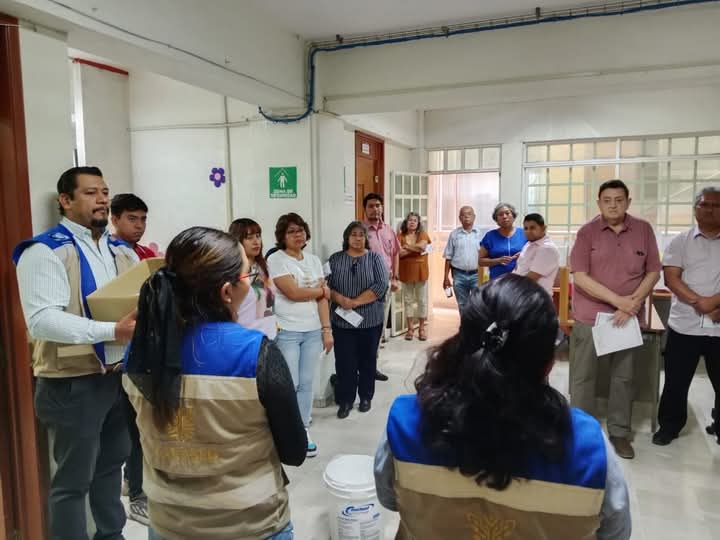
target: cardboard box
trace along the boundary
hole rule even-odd
[[[161,257],[146,259],[91,294],[86,298],[93,319],[98,321],[111,322],[116,322],[137,307],[140,290],[145,281],[156,271],[165,265],[165,259]]]

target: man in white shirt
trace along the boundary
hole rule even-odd
[[[720,410],[720,188],[710,187],[703,190],[695,199],[694,210],[697,225],[675,237],[665,251],[663,261],[664,281],[673,294],[668,324],[667,342],[664,355],[665,371],[665,381],[658,412],[659,430],[653,435],[652,442],[661,446],[668,445],[677,437],[687,421],[687,400],[689,390],[700,356],[704,357],[708,376],[715,392],[715,411]],[[720,445],[720,434],[715,433],[717,437]]]
[[[546,290],[552,298],[554,284],[559,268],[559,251],[552,240],[546,233],[546,226],[543,216],[537,213],[532,213],[525,216],[523,223],[525,235],[528,241],[520,253],[514,273],[527,277],[535,281]]]
[[[57,464],[49,489],[50,539],[55,540],[87,540],[86,500],[88,496],[97,531],[95,538],[121,540],[126,517],[120,498],[121,468],[129,452],[129,441],[122,406],[120,368],[125,343],[131,338],[135,325],[135,314],[131,313],[118,322],[95,321],[91,318],[86,301],[87,296],[139,261],[128,244],[111,238],[106,229],[109,211],[109,190],[98,167],[75,167],[62,174],[57,184],[59,208],[62,218],[59,225],[17,246],[12,254],[16,264],[20,296],[28,330],[33,342],[33,370],[36,377],[35,404],[37,417],[49,430],[52,454]]]

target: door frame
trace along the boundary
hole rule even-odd
[[[362,151],[362,144],[363,140],[371,143],[377,145],[377,156],[371,159],[376,162],[376,175],[378,179],[376,192],[383,196],[383,199],[387,199],[385,191],[385,170],[384,149],[385,141],[377,137],[361,131],[356,130],[354,140],[355,151],[354,155],[355,169],[355,174],[354,187],[356,195],[357,193],[357,157],[368,158],[368,155]],[[362,199],[356,196],[356,201],[355,218],[362,221],[364,218],[364,211]]]
[[[47,469],[40,455],[33,403],[33,381],[25,321],[21,308],[15,269],[10,257],[13,247],[22,240],[32,236],[32,226],[21,67],[18,20],[0,13],[0,384],[4,391],[0,393],[0,425],[3,435],[0,445],[0,469],[4,526],[9,538],[46,539],[45,517],[46,513],[46,486],[41,476]]]

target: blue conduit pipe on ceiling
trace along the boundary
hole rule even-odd
[[[448,38],[454,36],[504,29],[567,21],[578,19],[616,16],[706,3],[716,3],[720,0],[679,0],[662,4],[650,4],[624,8],[610,12],[590,12],[562,15],[552,15],[529,20],[501,23],[486,27],[464,28],[453,30],[448,28],[444,31],[361,42],[318,47],[314,46],[310,49],[308,56],[308,68],[309,72],[307,102],[305,111],[299,115],[291,116],[274,117],[264,112],[262,107],[258,107],[259,113],[267,120],[272,122],[289,124],[301,121],[314,112],[312,108],[315,96],[315,56],[321,52],[331,52],[356,48],[377,46],[439,38]]]

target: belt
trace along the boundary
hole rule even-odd
[[[452,271],[470,275],[473,275],[478,273],[478,269],[470,270],[464,270],[456,268],[451,266]]]

